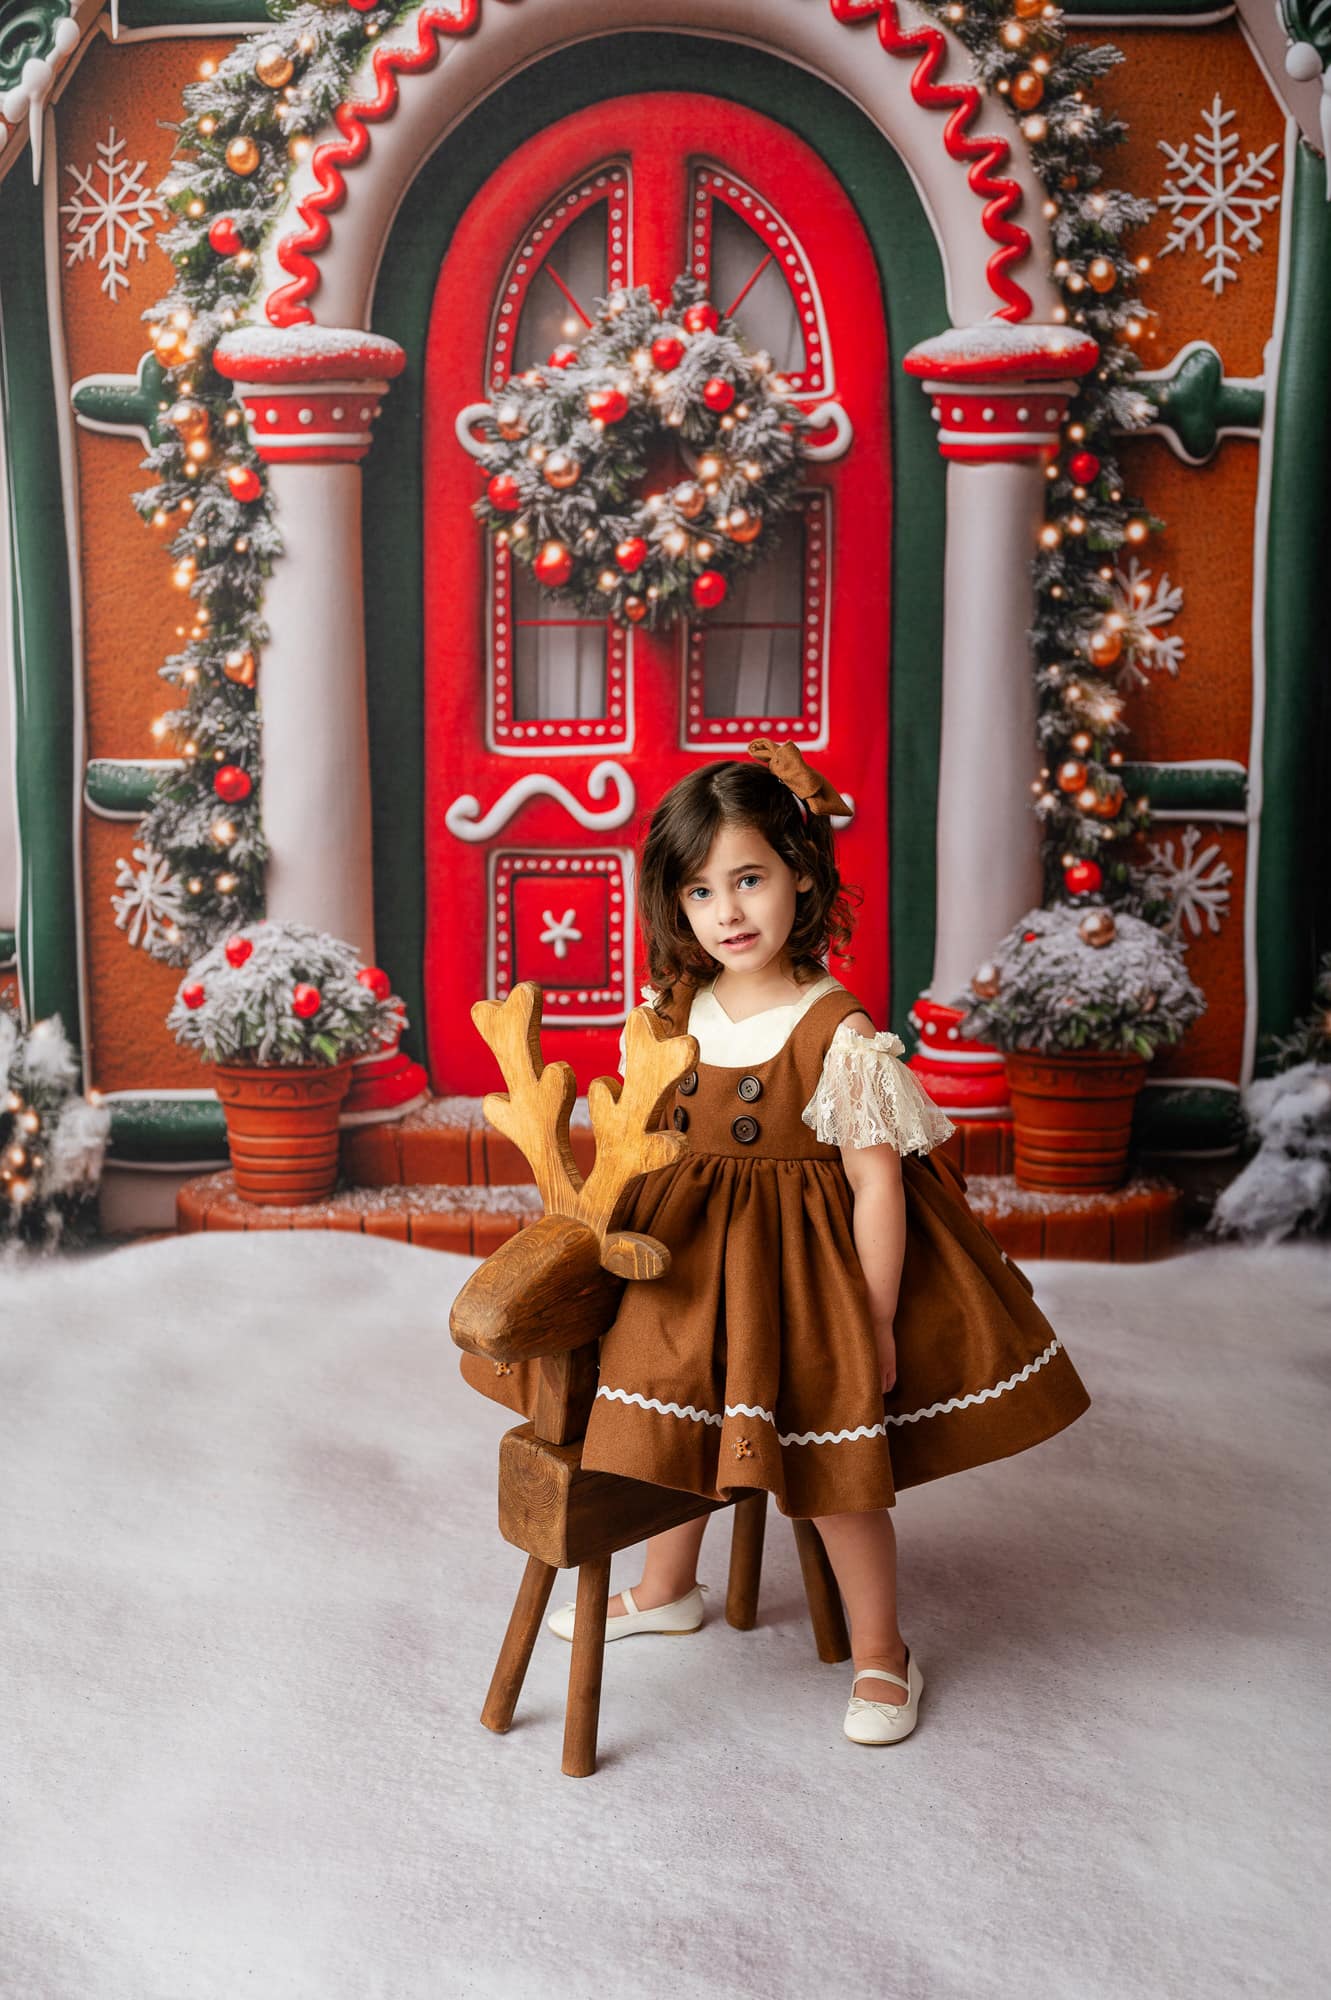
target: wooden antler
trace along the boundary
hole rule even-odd
[[[584,1219],[602,1235],[627,1186],[642,1174],[675,1161],[688,1147],[683,1134],[652,1129],[663,1100],[680,1076],[697,1062],[697,1044],[692,1037],[670,1035],[666,1025],[635,1009],[625,1027],[625,1081],[600,1076],[589,1085],[588,1102],[596,1144],[595,1162],[581,1193]]]
[[[611,1219],[629,1185],[647,1171],[670,1163],[688,1148],[683,1134],[652,1130],[663,1100],[680,1075],[697,1063],[697,1042],[636,1010],[627,1020],[625,1081],[603,1077],[593,1080],[588,1095],[597,1148],[594,1166],[585,1183],[573,1158],[567,1126],[577,1087],[572,1069],[563,1061],[545,1066],[540,1049],[542,989],[534,982],[522,982],[503,1003],[482,1000],[471,1008],[474,1024],[497,1058],[509,1092],[488,1094],[482,1103],[485,1117],[520,1149],[531,1165],[547,1216],[566,1216],[589,1226],[600,1244],[602,1267],[625,1277],[652,1277],[665,1268],[663,1249],[651,1239],[628,1231],[608,1236]]]
[[[546,1214],[582,1218],[581,1197],[582,1180],[569,1140],[569,1117],[576,1095],[576,1075],[567,1063],[544,1064],[540,1047],[542,990],[534,981],[517,985],[504,1002],[479,1001],[471,1008],[472,1021],[498,1061],[509,1092],[487,1094],[482,1103],[483,1116],[524,1154],[531,1166]]]

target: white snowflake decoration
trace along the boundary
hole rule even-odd
[[[1124,645],[1115,682],[1122,693],[1147,683],[1149,671],[1164,671],[1176,675],[1185,655],[1184,641],[1180,635],[1163,633],[1161,629],[1171,623],[1183,606],[1183,588],[1171,585],[1166,573],[1153,583],[1152,572],[1130,556],[1127,571],[1116,570],[1112,584],[1114,603],[1113,610]]]
[[[569,942],[580,941],[583,935],[575,926],[575,913],[573,908],[568,908],[558,920],[548,910],[542,912],[542,919],[547,927],[540,935],[539,942],[551,944],[556,957],[561,960],[566,957]]]
[[[104,238],[104,248],[97,267],[102,270],[101,288],[115,303],[118,289],[129,287],[128,266],[132,252],[143,262],[155,220],[166,212],[162,200],[142,185],[148,162],[141,160],[130,167],[122,157],[126,142],[118,137],[112,124],[107,141],[97,142],[99,162],[82,169],[71,165],[66,169],[75,179],[75,196],[61,207],[61,213],[69,218],[66,227],[73,239],[66,247],[67,267],[88,259]],[[93,181],[96,174],[104,176],[105,186]]]
[[[1170,932],[1183,943],[1182,930],[1185,922],[1194,937],[1200,934],[1204,921],[1213,934],[1219,931],[1221,917],[1229,907],[1232,870],[1222,859],[1219,843],[1211,843],[1199,855],[1196,851],[1201,836],[1198,827],[1190,825],[1183,830],[1181,854],[1175,855],[1173,839],[1151,843],[1150,853],[1156,865],[1150,871],[1151,887],[1173,899]]]
[[[130,945],[151,951],[159,941],[173,942],[177,932],[176,921],[182,913],[181,889],[166,860],[149,847],[137,846],[132,850],[133,864],[122,859],[117,860],[116,886],[122,893],[111,896],[117,927],[126,931]]]
[[[1218,92],[1210,109],[1201,113],[1206,129],[1176,147],[1165,141],[1157,142],[1167,158],[1171,174],[1166,178],[1158,206],[1173,213],[1175,224],[1158,255],[1193,247],[1202,249],[1210,267],[1200,281],[1219,295],[1226,283],[1238,280],[1241,250],[1259,251],[1263,243],[1257,227],[1263,215],[1278,205],[1280,193],[1260,194],[1257,190],[1275,178],[1275,169],[1268,164],[1279,148],[1274,140],[1259,154],[1249,151],[1245,162],[1237,164],[1240,141],[1236,132],[1226,131],[1236,113],[1224,109]],[[1195,157],[1188,159],[1189,146],[1195,147]]]

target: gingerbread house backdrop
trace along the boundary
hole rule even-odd
[[[238,423],[260,457],[282,548],[263,587],[264,647],[234,668],[257,692],[267,911],[330,929],[387,968],[412,1017],[401,1052],[361,1097],[351,1159],[364,1179],[502,1180],[477,1133],[476,1096],[493,1081],[467,1015],[476,996],[540,979],[553,1046],[586,1079],[612,1062],[637,983],[632,849],[646,808],[682,770],[766,732],[793,736],[855,804],[843,855],[867,902],[848,982],[921,1053],[937,1096],[963,1118],[968,1165],[999,1167],[1004,1111],[993,1062],[956,1041],[951,1007],[996,939],[1041,893],[1032,575],[1049,477],[1095,351],[1079,336],[1020,92],[974,79],[962,4],[925,14],[877,0],[455,0],[386,20],[340,104],[293,148],[278,218],[252,250],[252,301],[224,342]],[[1325,575],[1331,447],[1331,214],[1325,153],[1331,28],[1301,4],[1076,0],[1064,10],[1071,46],[1115,40],[1126,56],[1095,93],[1127,126],[1114,181],[1158,206],[1134,238],[1147,314],[1132,329],[1155,419],[1120,448],[1125,478],[1162,525],[1116,558],[1128,787],[1150,799],[1153,860],[1170,881],[1206,1016],[1151,1068],[1137,1136],[1158,1155],[1234,1151],[1239,1091],[1307,1000],[1327,922]],[[0,0],[0,314],[7,704],[0,708],[0,956],[29,1016],[60,1013],[114,1119],[104,1210],[113,1227],[165,1219],[178,1180],[226,1157],[218,1105],[162,1023],[180,974],[149,948],[189,893],[139,835],[162,772],[160,665],[191,631],[190,575],[131,505],[166,417],[162,347],[143,322],[174,276],[157,239],[183,91],[266,25],[255,0]],[[467,412],[584,322],[595,297],[691,272],[771,357],[818,426],[794,530],[716,618],[654,631],[554,611],[472,516],[480,483]],[[285,20],[267,87],[291,89]],[[1018,0],[1007,47],[1042,9]]]

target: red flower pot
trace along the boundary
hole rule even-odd
[[[1014,1171],[1018,1186],[1039,1190],[1111,1190],[1126,1180],[1133,1106],[1146,1074],[1147,1058],[1135,1053],[1013,1051],[1004,1057],[1014,1119]]]
[[[237,1194],[246,1201],[264,1205],[298,1205],[323,1199],[332,1193],[338,1174],[340,1110],[350,1084],[352,1065],[349,1061],[336,1065],[285,1066],[235,1063],[214,1065],[215,1086],[224,1111]]]

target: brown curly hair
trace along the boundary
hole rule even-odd
[[[852,905],[862,901],[862,893],[843,884],[835,863],[833,828],[827,816],[806,815],[794,794],[761,763],[747,760],[726,760],[697,769],[666,792],[653,813],[639,862],[639,902],[650,979],[662,1000],[676,982],[699,983],[714,975],[720,963],[700,946],[679,906],[679,890],[703,865],[723,825],[745,825],[758,831],[797,876],[810,875],[812,886],[797,895],[795,921],[787,945],[795,972],[820,972],[828,948],[844,955],[855,922]]]

